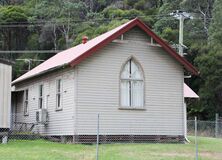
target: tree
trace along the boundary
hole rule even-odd
[[[205,34],[208,36],[208,29],[211,21],[213,5],[214,4],[214,0],[200,0],[196,1],[190,0],[185,0],[181,3],[181,7],[185,9],[189,12],[189,11],[191,12],[198,13],[196,18],[200,18],[202,22]]]
[[[65,38],[66,45],[66,49],[70,47],[76,33],[74,29],[77,27],[78,23],[78,21],[84,20],[87,14],[87,10],[85,5],[82,1],[75,3],[67,1],[63,1],[63,4],[61,5],[61,9],[60,13],[56,19],[55,20],[55,21],[58,26],[58,28],[61,32]]]
[[[214,119],[215,115],[215,113],[219,113],[222,114],[222,75],[222,52],[217,52],[209,51],[211,52],[197,58],[196,61],[197,64],[201,74],[200,75],[203,82],[202,83],[199,92],[199,94],[201,98],[200,102],[202,109],[202,115],[204,115],[204,118],[210,119]]]
[[[196,58],[196,62],[198,65],[201,74],[200,75],[203,82],[200,89],[199,93],[201,97],[201,102],[200,102],[203,109],[204,114],[206,114],[207,118],[214,118],[216,112],[222,114],[222,45],[221,47],[222,41],[222,29],[221,31],[222,25],[221,19],[222,15],[222,1],[218,0],[216,0],[214,5],[213,16],[213,20],[210,26],[209,31],[208,49],[209,49],[208,53],[204,54],[203,55]]]
[[[52,44],[54,44],[54,49],[58,49],[58,45],[57,43],[58,37],[62,35],[65,41],[66,48],[69,48],[71,43],[72,43],[76,33],[75,31],[76,27],[78,27],[82,20],[84,20],[87,14],[87,7],[84,2],[80,1],[71,0],[65,1],[56,0],[50,1],[44,0],[37,3],[36,2],[35,7],[32,7],[30,12],[32,12],[32,17],[29,21],[40,22],[45,22],[44,27],[41,28],[41,40],[44,40],[50,39]],[[29,2],[28,4],[30,5],[34,4]],[[46,31],[49,34],[45,34]],[[44,43],[44,41],[40,42]]]
[[[0,3],[0,5],[8,5],[19,4],[23,3],[24,0],[1,0]]]
[[[170,33],[176,33],[178,29],[179,21],[174,18],[168,15],[172,12],[179,9],[180,7],[180,1],[178,0],[176,2],[174,1],[166,0],[159,9],[159,13],[158,14],[160,15],[155,24],[154,23],[154,28],[157,33],[162,37],[165,35],[162,35],[164,31],[171,29],[173,31]],[[165,39],[170,41],[172,39],[168,39],[168,37],[164,37]]]
[[[0,33],[3,39],[2,45],[0,47],[4,50],[21,50],[25,48],[27,40],[28,31],[27,27],[22,26],[20,27],[14,27],[6,26],[9,24],[14,25],[27,23],[28,19],[28,17],[26,11],[20,6],[7,6],[5,7],[0,7],[0,21],[2,25],[6,25],[4,28],[4,26],[0,28]]]

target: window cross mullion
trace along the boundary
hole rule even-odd
[[[131,81],[143,81],[143,79],[137,79],[127,78],[123,78],[120,80]]]

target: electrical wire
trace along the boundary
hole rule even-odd
[[[51,25],[49,24],[58,26],[61,25],[68,23],[73,24],[80,23],[97,22],[108,22],[114,20],[118,20],[129,19],[136,18],[132,16],[133,17],[120,17],[112,18],[94,19],[76,20],[56,20],[47,21],[45,20],[27,22],[29,21],[18,22],[14,21],[15,22],[0,22],[0,26],[1,28],[8,27],[29,27],[29,26],[33,27],[44,26],[45,24],[49,25]],[[164,15],[155,15],[139,16],[136,17],[140,18],[144,18],[153,17],[159,20],[174,20],[174,19],[170,14],[166,14]],[[194,20],[204,20],[204,18],[196,18],[191,19]],[[206,19],[210,20],[213,18],[205,18]]]

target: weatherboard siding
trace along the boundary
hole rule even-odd
[[[150,38],[137,29],[134,29],[123,35],[125,41],[119,42],[113,42],[107,45],[96,53],[86,59],[78,65],[77,70],[77,118],[76,123],[77,125],[76,134],[82,135],[86,134],[95,135],[97,130],[97,114],[100,113],[100,134],[119,134],[156,135],[184,135],[183,102],[183,67],[175,60],[166,53],[161,47],[148,45]],[[144,110],[125,110],[119,109],[120,105],[119,104],[120,93],[119,86],[119,76],[122,66],[130,56],[134,56],[141,65],[144,71],[145,81],[145,103]]]
[[[74,96],[74,68],[66,70],[60,71],[55,73],[51,73],[43,77],[34,79],[34,80],[16,86],[16,90],[22,90],[29,89],[29,112],[28,116],[24,116],[23,95],[21,93],[19,98],[18,96],[16,116],[17,115],[16,121],[19,122],[32,123],[36,123],[36,112],[38,109],[38,105],[39,85],[42,84],[44,85],[44,107],[48,108],[49,118],[49,122],[46,126],[42,125],[36,125],[34,131],[42,134],[49,135],[74,135],[74,113],[75,109]],[[63,109],[59,111],[56,110],[56,80],[60,78],[62,79],[62,103]]]
[[[11,93],[11,79],[12,69],[11,65],[5,64],[0,62],[0,128],[10,128],[10,117]]]

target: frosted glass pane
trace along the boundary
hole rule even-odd
[[[129,100],[130,96],[130,87],[129,83],[131,82],[126,81],[122,81],[121,84],[121,105],[124,106],[130,106],[130,98]]]
[[[132,98],[131,102],[132,106],[137,107],[142,107],[143,105],[143,100],[144,102],[143,97],[144,93],[143,88],[143,82],[141,81],[133,81],[132,84]]]

